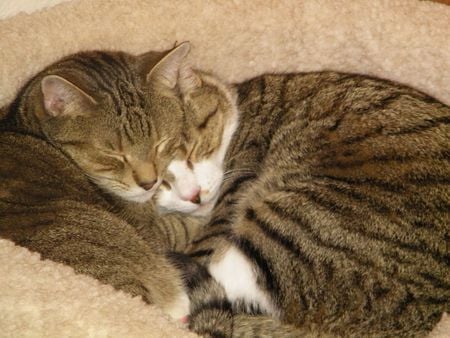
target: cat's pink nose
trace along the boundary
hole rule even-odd
[[[200,194],[200,190],[201,189],[197,188],[193,190],[192,191],[192,192],[182,197],[183,200],[192,202],[192,203],[196,204],[200,204],[201,202]]]
[[[195,204],[199,204],[201,203],[200,190],[190,199],[191,202]]]

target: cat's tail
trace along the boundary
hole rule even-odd
[[[303,329],[287,324],[281,322],[275,318],[258,313],[258,309],[249,309],[241,304],[230,303],[227,299],[224,289],[211,276],[206,269],[189,258],[181,254],[171,254],[171,259],[180,270],[183,271],[186,285],[191,303],[190,305],[189,328],[198,334],[207,337],[303,337],[307,338],[328,337],[326,335],[314,333],[311,328]]]

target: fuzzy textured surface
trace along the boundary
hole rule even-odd
[[[0,317],[1,337],[136,337],[197,337],[176,324],[171,322],[157,309],[144,303],[140,298],[133,298],[127,294],[114,290],[111,286],[103,285],[94,279],[83,275],[76,275],[72,269],[66,266],[49,261],[40,261],[40,256],[21,247],[15,246],[11,241],[0,240],[0,297]]]
[[[23,83],[46,65],[70,53],[91,49],[117,49],[134,53],[169,48],[177,41],[190,40],[193,46],[191,60],[196,67],[213,71],[229,81],[239,81],[266,72],[310,71],[328,69],[369,74],[405,83],[428,93],[450,105],[450,7],[425,1],[405,0],[356,1],[352,0],[294,0],[214,1],[194,0],[188,1],[126,0],[78,0],[68,2],[31,14],[22,13],[0,22],[0,106],[9,102]],[[173,325],[156,309],[85,276],[76,275],[70,268],[51,262],[40,260],[38,256],[5,240],[0,241],[0,336],[93,337],[125,336],[130,337],[185,337],[189,334]],[[450,321],[448,317],[439,324],[433,337],[450,337]],[[58,2],[42,0],[43,5]]]
[[[72,1],[70,0],[36,0],[32,1],[26,0],[0,0],[0,19],[3,19],[11,17],[21,12],[27,13],[29,14],[41,9],[50,7],[58,4],[63,2]]]

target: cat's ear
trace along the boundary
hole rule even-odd
[[[190,42],[184,42],[179,45],[175,47],[166,54],[150,71],[147,76],[147,81],[149,82],[156,83],[162,85],[171,89],[175,87],[177,83],[180,70],[181,69],[190,50]]]
[[[43,78],[41,82],[41,88],[43,97],[45,112],[48,116],[53,117],[72,115],[78,115],[98,104],[93,98],[81,89],[71,82],[57,75],[48,75]]]
[[[190,65],[186,64],[185,64],[180,68],[179,75],[178,83],[180,90],[180,92],[184,95],[186,95],[191,92],[201,87],[202,83],[201,79],[200,78],[193,70]]]
[[[167,50],[165,51],[149,51],[144,53],[137,56],[137,65],[139,72],[145,80],[148,76],[150,72],[157,63],[162,60],[162,58],[171,50]]]

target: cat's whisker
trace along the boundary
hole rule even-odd
[[[237,169],[231,169],[223,173],[224,176],[231,173],[242,172],[252,172],[254,171],[249,168],[241,168]]]
[[[253,169],[249,168],[234,168],[236,169],[231,169],[227,171],[229,172],[233,172],[248,171],[253,171]]]
[[[255,172],[251,171],[242,171],[240,172],[231,172],[225,175],[223,175],[224,178],[229,177],[233,177],[241,175],[252,174]]]
[[[241,171],[231,172],[228,174],[223,176],[222,182],[225,182],[240,176],[244,176],[250,174],[254,174],[254,171],[248,170],[243,170]]]

